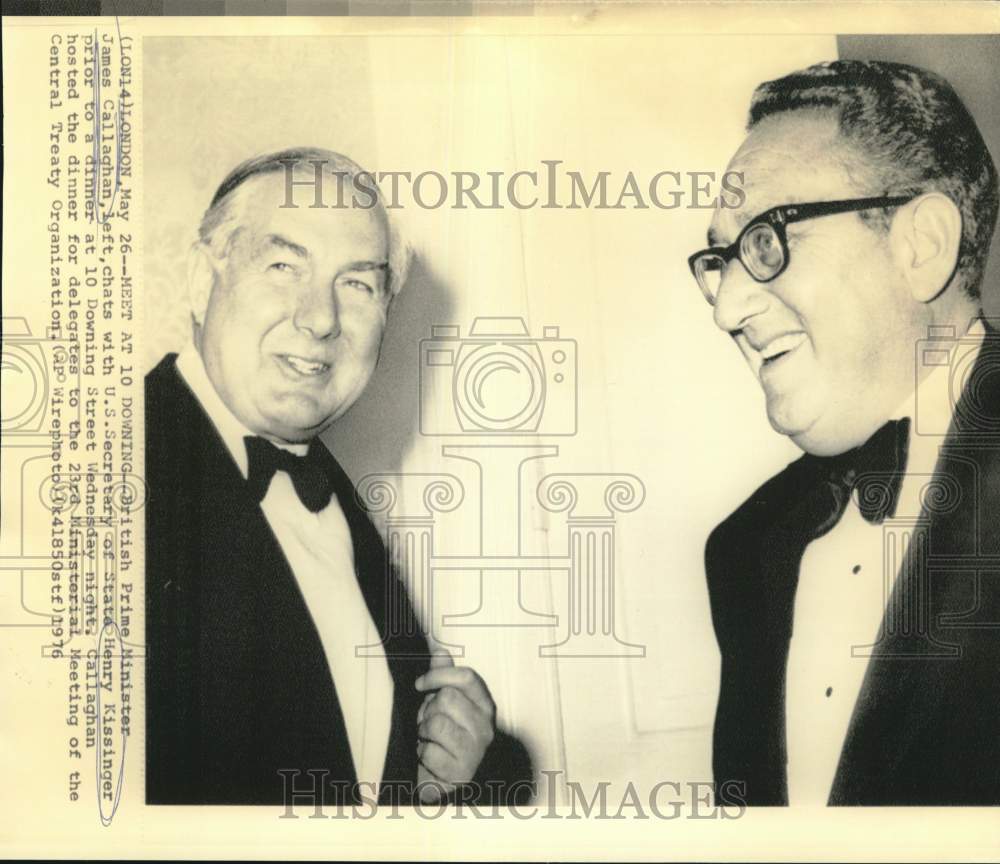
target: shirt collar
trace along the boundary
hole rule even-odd
[[[193,343],[189,343],[178,355],[177,364],[178,371],[212,422],[226,446],[244,478],[248,477],[248,461],[244,437],[256,435],[235,416],[222,399],[208,376],[202,357]],[[297,455],[305,455],[308,449],[308,444],[288,444],[271,441],[276,445]]]

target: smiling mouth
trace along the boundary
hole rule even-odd
[[[324,374],[331,368],[329,364],[318,361],[312,361],[295,355],[287,354],[277,355],[281,361],[284,368],[289,369],[298,375],[305,377],[316,377]]]
[[[802,332],[796,332],[782,335],[770,341],[759,352],[765,367],[792,353],[806,341],[806,334]]]

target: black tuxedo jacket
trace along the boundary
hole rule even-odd
[[[168,355],[146,378],[146,477],[149,490],[146,523],[146,797],[149,804],[282,804],[285,779],[277,773],[285,768],[302,772],[294,781],[295,789],[310,789],[314,779],[307,771],[326,771],[326,803],[358,801],[354,768],[341,709],[318,634],[292,572],[261,509],[247,494],[245,480],[213,425],[175,368],[176,355]],[[383,775],[382,799],[407,803],[417,776],[416,714],[423,696],[414,689],[414,680],[428,668],[426,640],[418,627],[390,626],[395,622],[415,622],[406,592],[393,574],[387,583],[385,547],[372,523],[356,502],[352,483],[327,451],[327,467],[352,535],[356,570],[363,595],[384,645],[394,686],[390,739]],[[522,747],[506,754],[501,743],[513,741],[499,735],[475,779],[505,776],[508,782],[531,779],[530,763]]]
[[[934,473],[934,492],[925,497],[922,529],[901,564],[874,653],[870,660],[842,749],[829,803],[844,805],[901,805],[1000,804],[1000,335],[990,328],[957,408]],[[817,459],[805,455],[762,486],[712,533],[706,546],[706,568],[714,628],[722,658],[720,692],[713,737],[713,773],[721,797],[729,780],[741,784],[748,805],[787,805],[785,717],[785,677],[800,559],[806,545],[804,492],[816,482]]]

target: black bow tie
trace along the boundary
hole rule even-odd
[[[857,491],[859,511],[869,523],[880,524],[888,517],[894,516],[907,462],[910,422],[909,417],[887,422],[863,445],[833,457],[813,457],[818,471],[818,495],[814,514],[816,521],[813,537],[818,538],[832,529],[842,517],[853,491]]]
[[[313,513],[318,512],[327,506],[333,492],[332,481],[323,464],[321,445],[315,438],[310,444],[306,455],[298,456],[260,437],[246,435],[244,439],[248,458],[248,489],[255,502],[259,503],[264,499],[274,474],[278,471],[285,471],[290,477],[297,495],[304,506]]]

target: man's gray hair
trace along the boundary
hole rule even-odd
[[[897,196],[935,191],[949,196],[961,212],[962,226],[957,276],[968,296],[978,299],[998,210],[998,178],[996,168],[975,121],[949,83],[940,76],[917,67],[882,61],[841,60],[818,64],[759,86],[753,95],[748,128],[775,114],[812,108],[833,113],[849,155],[846,166],[865,196]],[[886,229],[892,215],[883,210],[859,215],[874,228]]]
[[[370,205],[379,207],[385,216],[388,227],[388,287],[390,295],[396,295],[405,283],[411,259],[411,249],[403,237],[396,218],[387,210],[372,175],[347,156],[325,148],[301,147],[258,155],[239,164],[226,177],[219,186],[201,220],[198,231],[200,242],[210,247],[217,257],[226,257],[235,231],[242,222],[241,198],[239,191],[245,182],[253,177],[287,171],[300,172],[309,171],[315,178],[316,166],[343,185],[351,186],[360,174],[372,180],[360,187],[373,200]]]

